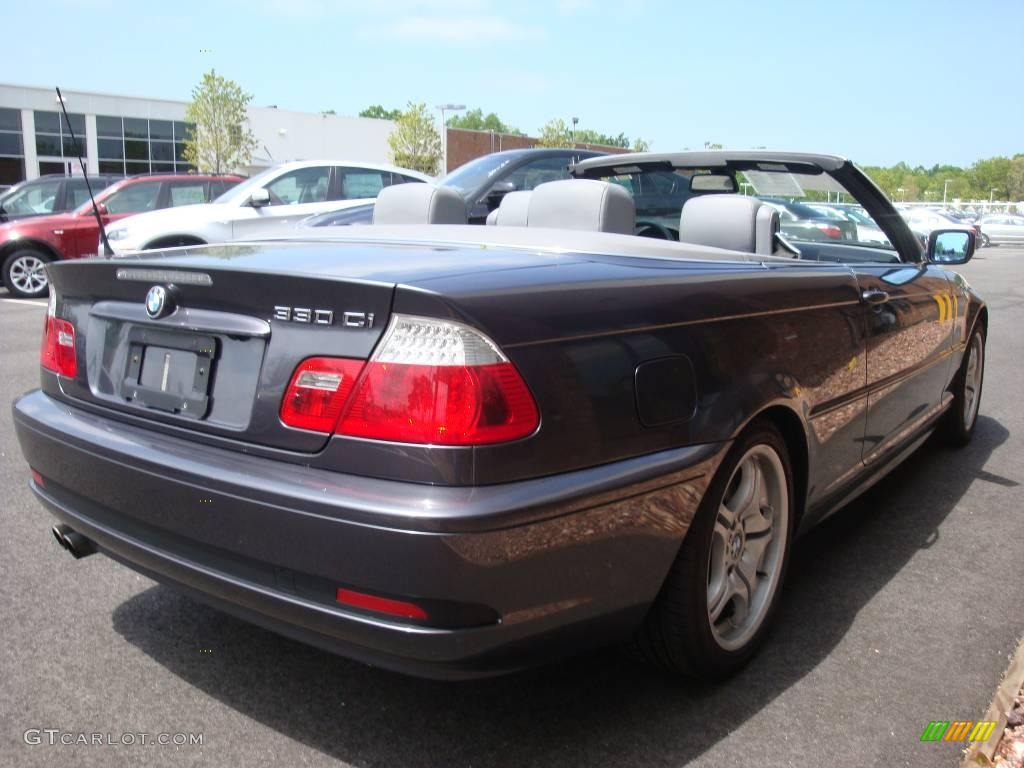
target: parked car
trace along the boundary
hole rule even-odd
[[[991,214],[980,218],[976,224],[979,231],[980,243],[983,247],[992,244],[1019,244],[1024,243],[1024,216],[1005,214]]]
[[[820,210],[802,202],[772,198],[761,199],[779,211],[783,235],[795,241],[858,241],[858,224],[854,222],[838,211]]]
[[[431,177],[413,170],[383,165],[341,161],[305,161],[281,164],[252,177],[205,206],[159,211],[139,215],[120,223],[108,232],[108,238],[115,253],[179,246],[224,242],[262,237],[289,231],[300,221],[312,215],[359,204],[375,197],[381,189],[396,184],[431,181]]]
[[[872,243],[888,246],[888,241],[884,234],[871,217],[861,208],[844,204],[816,202],[818,203],[805,203],[808,207],[826,214],[835,213],[842,216],[856,224],[856,238],[859,242]]]
[[[917,207],[905,210],[901,212],[911,229],[918,237],[923,246],[927,243],[928,237],[933,230],[951,229],[958,229],[971,232],[976,239],[981,240],[978,226],[973,224],[967,224],[957,219],[935,210]]]
[[[464,198],[468,209],[468,221],[472,224],[484,224],[488,215],[495,210],[508,192],[531,190],[541,183],[569,178],[569,166],[580,160],[603,155],[597,151],[567,149],[529,149],[507,150],[486,155],[467,162],[437,182],[439,185],[453,188]],[[345,226],[353,224],[369,224],[373,217],[373,204],[368,204],[312,217],[301,223],[303,227]]]
[[[41,387],[13,403],[13,421],[35,495],[57,520],[53,537],[76,557],[97,551],[264,627],[358,659],[414,674],[454,678],[500,673],[589,646],[634,638],[638,650],[668,671],[712,678],[730,675],[752,657],[776,612],[794,539],[885,475],[933,432],[962,446],[974,433],[982,389],[988,308],[951,267],[972,257],[974,236],[962,230],[932,232],[926,254],[879,189],[850,162],[835,156],[751,151],[638,154],[585,160],[573,167],[573,177],[504,197],[495,226],[468,227],[463,197],[449,187],[404,183],[380,191],[372,227],[308,230],[299,242],[227,244],[48,265],[53,286],[40,358]],[[751,167],[807,186],[824,174],[855,198],[886,233],[890,249],[838,239],[792,245],[780,236],[778,211],[755,198],[726,192]],[[616,182],[627,174],[678,172],[691,186],[676,226],[678,241],[638,236],[633,196]]]
[[[86,201],[72,212],[24,219],[0,225],[0,266],[3,283],[14,296],[30,298],[44,296],[47,290],[46,264],[57,259],[74,259],[95,254],[99,230],[91,202]],[[119,181],[96,194],[96,202],[105,227],[138,212],[185,205],[210,199],[211,194],[219,194],[242,181],[242,177],[234,175],[213,176],[197,175],[154,174],[135,176]]]
[[[45,175],[35,179],[24,181],[12,187],[0,196],[0,223],[32,216],[49,215],[73,210],[89,199],[86,179],[81,176]],[[108,186],[122,179],[124,177],[105,174],[88,177],[94,195]]]

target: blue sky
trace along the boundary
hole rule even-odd
[[[983,157],[1024,152],[1024,3],[1017,0],[963,2],[882,0],[795,2],[600,0],[209,0],[154,4],[113,0],[51,0],[42,4],[17,0],[4,7],[4,61],[0,81],[186,100],[202,72],[214,67],[254,94],[254,104],[353,115],[371,102],[398,107],[409,101],[458,102],[496,112],[507,122],[533,134],[548,118],[579,116],[580,127],[644,137],[656,151],[699,147],[709,140],[735,149],[755,146],[836,152],[866,164],[968,164]]]

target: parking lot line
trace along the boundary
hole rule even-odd
[[[29,299],[7,298],[0,302],[0,305],[11,304],[15,304],[45,308],[47,305],[47,301],[43,299]]]

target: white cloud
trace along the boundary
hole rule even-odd
[[[363,27],[363,34],[374,38],[470,45],[481,45],[498,42],[538,40],[546,36],[543,28],[525,25],[496,16],[462,16],[439,18],[412,15],[402,18],[390,23]]]

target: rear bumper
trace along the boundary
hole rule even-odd
[[[303,641],[380,666],[423,676],[457,678],[504,672],[594,644],[624,640],[638,624],[663,581],[725,445],[695,446],[553,477],[492,486],[437,487],[345,475],[197,444],[77,409],[37,391],[14,402],[16,433],[27,461],[43,478],[43,485],[32,482],[34,492],[55,517],[96,542],[102,552],[159,581],[170,583],[224,610]],[[442,607],[458,618],[424,624],[384,619],[340,606],[333,599],[338,586]]]

